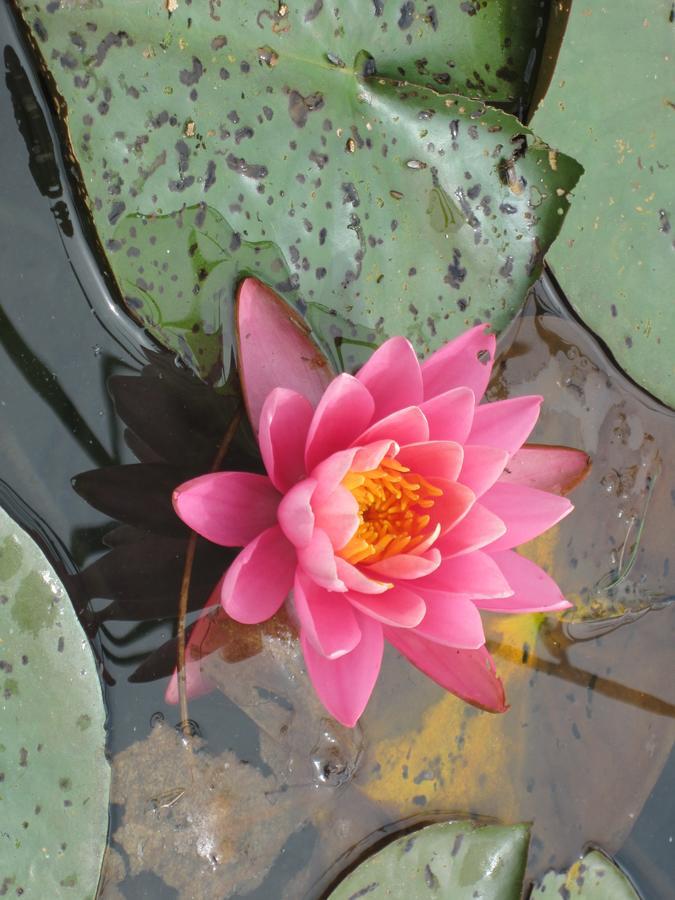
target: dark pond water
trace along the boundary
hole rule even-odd
[[[569,312],[550,279],[536,286],[522,316],[504,336],[491,396],[538,391],[548,399],[536,440],[584,447],[595,458],[592,475],[574,497],[580,512],[531,553],[550,568],[578,608],[572,625],[545,624],[540,632],[493,618],[489,636],[513,706],[508,716],[492,717],[464,708],[390,654],[361,731],[351,736],[322,723],[302,678],[296,678],[297,652],[276,635],[264,635],[252,658],[217,657],[209,672],[225,689],[190,703],[199,752],[188,753],[174,729],[179,714],[162,699],[174,658],[175,615],[186,540],[165,499],[172,485],[207,468],[232,413],[120,314],[80,221],[40,87],[3,4],[0,15],[4,76],[0,86],[0,432],[2,444],[0,503],[38,539],[62,577],[97,651],[110,719],[109,750],[115,766],[110,849],[102,897],[219,897],[237,885],[236,896],[263,898],[318,896],[342,869],[398,822],[427,821],[452,812],[535,822],[529,871],[539,875],[549,864],[566,865],[590,842],[616,854],[647,898],[672,898],[675,881],[672,810],[675,779],[672,672],[675,573],[671,573],[675,487],[675,416],[633,388]],[[227,558],[223,552],[199,546],[190,606],[200,609]],[[242,425],[225,460],[229,467],[258,466],[250,437]],[[146,871],[133,867],[129,852],[143,839],[148,849]],[[217,805],[200,795],[222,779],[228,798]],[[159,817],[167,813],[152,835],[142,831],[149,802]],[[611,628],[596,621],[608,609],[616,618]],[[213,843],[225,831],[229,844]]]

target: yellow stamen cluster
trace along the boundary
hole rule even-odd
[[[361,472],[350,471],[343,480],[343,485],[353,494],[359,505],[359,527],[339,555],[351,564],[364,563],[373,563],[403,552],[409,552],[422,543],[429,534],[426,530],[431,518],[427,511],[433,507],[435,498],[442,495],[442,491],[392,458],[385,457],[377,468]]]

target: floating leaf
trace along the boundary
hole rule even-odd
[[[97,231],[128,308],[157,337],[213,384],[222,386],[230,363],[233,288],[244,275],[255,274],[306,315],[335,363],[345,362],[342,341],[380,342],[387,333],[405,334],[423,354],[482,317],[500,329],[516,310],[559,229],[580,169],[571,159],[550,150],[508,113],[440,90],[455,90],[501,102],[514,100],[525,77],[535,24],[530,4],[467,2],[439,5],[348,2],[337,8],[322,2],[282,5],[241,0],[224,14],[219,2],[202,5],[179,4],[169,14],[164,3],[132,3],[121,22],[117,3],[63,4],[20,1],[19,6],[64,105],[60,104]]]
[[[93,897],[96,891],[108,827],[108,799],[110,772],[105,756],[105,714],[95,660],[67,596],[53,569],[31,538],[0,509],[0,803],[2,810],[2,864],[0,893],[40,897]]]
[[[563,291],[589,327],[600,335],[629,376],[670,405],[675,405],[675,366],[671,347],[675,320],[672,301],[675,210],[673,203],[672,149],[675,144],[675,116],[672,89],[673,9],[671,0],[646,0],[641,4],[621,3],[608,5],[598,0],[573,5],[551,87],[531,123],[545,139],[567,151],[573,150],[586,172],[576,191],[574,208],[548,258]],[[610,60],[620,61],[623,89],[617,89],[617,70]]]
[[[347,900],[366,895],[374,900],[417,900],[422,897],[434,900],[467,900],[478,896],[486,900],[518,900],[521,894],[529,837],[528,826],[518,825],[509,827],[492,825],[475,826],[468,822],[446,822],[428,826],[416,832],[401,837],[365,861],[330,894],[330,900]]]
[[[639,896],[627,878],[615,864],[600,851],[594,850],[588,853],[565,873],[549,872],[532,891],[530,898],[536,900],[541,897],[558,899],[563,897],[567,900],[639,900]]]

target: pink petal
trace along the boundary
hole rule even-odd
[[[493,559],[485,553],[478,551],[468,555],[444,558],[436,571],[424,578],[415,588],[426,593],[428,589],[452,595],[458,595],[470,598],[498,598],[511,596],[513,591],[505,577]]]
[[[294,603],[303,633],[318,653],[330,659],[336,659],[354,649],[361,639],[361,631],[355,612],[343,594],[327,591],[317,585],[302,572],[297,570],[294,586]]]
[[[432,354],[421,366],[424,390],[424,396],[427,400],[455,387],[466,386],[472,389],[477,399],[481,398],[487,387],[491,373],[496,341],[494,335],[486,333],[487,325],[481,324],[465,332]]]
[[[263,532],[240,552],[227,571],[222,585],[221,602],[226,612],[235,620],[245,624],[253,624],[266,620],[276,613],[286,598],[292,586],[296,563],[295,547],[283,536],[280,527],[276,526]]]
[[[428,440],[429,432],[427,420],[419,407],[411,406],[400,410],[376,422],[369,428],[355,439],[353,443],[360,446],[379,440],[392,440],[401,445],[420,442]]]
[[[173,493],[173,505],[178,516],[192,529],[210,541],[227,546],[242,546],[248,543],[258,534],[275,523],[277,507],[281,498],[268,477],[256,474],[237,472],[218,472],[197,477],[180,485]]]
[[[222,583],[222,578],[213,591],[190,632],[186,647],[185,658],[186,692],[188,699],[193,699],[210,692],[215,686],[213,682],[203,674],[201,666],[201,656],[198,651],[206,637],[212,622],[212,612],[219,606]],[[177,670],[173,671],[165,692],[165,701],[172,706],[178,704],[179,700]]]
[[[420,636],[447,646],[463,649],[477,649],[485,644],[485,637],[479,611],[473,602],[467,598],[447,596],[430,592],[424,595],[427,611],[425,616],[415,630]]]
[[[348,592],[345,596],[354,607],[369,616],[384,624],[404,628],[410,628],[418,625],[422,620],[426,611],[426,605],[420,595],[400,585],[395,585],[392,589],[383,594],[377,596]]]
[[[567,609],[573,606],[564,597],[555,581],[536,564],[512,551],[496,553],[493,557],[514,591],[513,596],[505,599],[488,599],[475,601],[479,607],[486,610],[509,613],[525,613],[558,611]]]
[[[269,393],[275,388],[281,387],[290,389],[306,397],[312,406],[316,405],[334,375],[328,360],[309,337],[309,330],[301,317],[269,288],[253,278],[246,278],[240,286],[237,294],[236,317],[239,370],[246,407],[253,429],[257,433],[262,406]]]
[[[369,390],[375,401],[375,418],[380,419],[397,410],[409,406],[419,405],[423,401],[422,378],[420,366],[414,350],[409,341],[402,337],[393,337],[380,346],[360,370],[356,376]]]
[[[504,712],[507,708],[503,685],[496,674],[493,661],[485,647],[473,650],[463,650],[447,647],[424,638],[410,630],[386,628],[386,639],[417,668],[441,686],[466,702],[491,712]]]
[[[481,499],[482,505],[503,520],[507,528],[507,532],[490,546],[490,552],[509,549],[532,539],[553,526],[572,511],[573,506],[569,500],[556,494],[520,485],[497,482]]]
[[[441,557],[437,550],[434,548],[418,556],[404,553],[391,556],[369,565],[362,565],[361,570],[369,574],[378,575],[388,579],[401,579],[408,580],[420,578],[433,572],[440,565]]]
[[[433,530],[427,534],[426,538],[419,543],[411,552],[412,555],[418,556],[422,555],[434,545],[438,539],[441,533],[441,525],[437,522]]]
[[[319,504],[313,503],[316,525],[327,533],[335,550],[343,548],[349,541],[356,531],[359,525],[359,505],[352,493],[342,486],[339,486]]]
[[[312,407],[307,399],[299,394],[284,388],[277,388],[268,395],[263,405],[260,419],[259,444],[265,467],[273,483],[281,492],[285,492],[305,475],[304,464],[304,447],[313,412]]]
[[[338,575],[334,550],[328,535],[319,528],[315,528],[311,541],[307,546],[297,549],[297,559],[304,572],[320,586],[330,591],[344,592],[347,588]]]
[[[422,404],[421,408],[429,423],[429,437],[433,440],[444,440],[453,441],[463,444],[466,440],[471,430],[476,402],[475,396],[469,387],[458,387],[427,400]]]
[[[311,472],[316,465],[334,453],[349,447],[368,425],[373,417],[374,402],[367,389],[355,377],[343,373],[334,379],[324,393],[316,409],[310,426],[305,449],[305,460],[307,471]]]
[[[311,472],[311,476],[318,484],[314,497],[317,503],[321,503],[336,490],[353,465],[353,461],[358,452],[356,448],[350,448],[333,454],[318,464]]]
[[[298,548],[306,547],[310,542],[314,533],[315,517],[310,501],[317,486],[316,480],[309,478],[298,483],[286,493],[279,505],[277,514],[279,524],[286,537]]]
[[[450,481],[456,481],[462,466],[463,456],[463,449],[460,444],[452,441],[426,441],[426,442],[410,444],[401,447],[396,457],[401,464],[407,467],[413,472],[421,475],[426,478],[437,477]]]
[[[488,545],[505,533],[506,527],[502,520],[477,502],[462,520],[443,536],[439,538],[435,545],[444,558],[472,552]]]
[[[486,445],[501,448],[512,454],[518,450],[529,435],[537,421],[543,397],[530,395],[480,405],[476,407],[473,424],[468,443]]]
[[[370,577],[358,568],[352,565],[337,555],[336,560],[336,564],[338,576],[346,586],[348,590],[368,594],[380,594],[394,587],[391,582],[384,582]]]
[[[525,445],[513,455],[500,480],[504,482],[515,483],[560,494],[566,494],[580,483],[587,475],[591,466],[590,457],[581,450],[565,447],[538,445]]]
[[[315,651],[306,635],[301,634],[302,648],[309,675],[315,690],[321,701],[331,715],[345,727],[353,727],[366,707],[379,673],[383,650],[382,626],[370,617],[357,614],[362,633],[361,641],[351,652],[334,660],[327,659]]]
[[[378,467],[385,456],[390,456],[395,457],[399,451],[399,445],[394,441],[385,439],[373,442],[357,449],[354,455],[351,467],[353,471],[361,472],[371,470]]]
[[[440,535],[443,535],[456,525],[469,511],[475,501],[475,495],[469,488],[462,484],[432,477],[428,479],[432,485],[443,491],[442,495],[434,498],[434,506],[428,510],[432,522],[437,521],[441,527]]]
[[[475,445],[464,445],[464,462],[459,477],[460,481],[472,489],[478,498],[496,482],[502,473],[506,464],[509,459],[509,455],[505,450],[494,447]]]

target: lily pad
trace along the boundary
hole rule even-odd
[[[534,19],[530,2],[481,4],[476,2],[434,5],[405,2],[283,4],[243,0],[224,11],[219,0],[206,4],[139,2],[124,8],[110,2],[78,4],[20,0],[19,6],[60,99],[59,110],[82,175],[82,186],[100,239],[129,311],[213,385],[223,385],[231,359],[232,301],[237,280],[252,273],[279,292],[311,321],[333,362],[340,366],[342,341],[379,342],[388,334],[405,334],[425,354],[481,317],[501,329],[519,306],[561,224],[581,167],[542,144],[515,118],[482,102],[441,91],[456,90],[500,102],[512,100],[527,71]]]
[[[672,340],[675,327],[673,261],[675,250],[672,149],[675,144],[675,104],[672,92],[674,22],[672,0],[646,0],[642,3],[604,3],[598,0],[573,5],[550,89],[532,119],[532,126],[549,142],[576,155],[586,171],[575,193],[575,205],[547,259],[565,293],[586,324],[605,341],[621,366],[636,381],[671,406],[675,406],[675,363],[672,352]]]
[[[0,893],[40,897],[80,898],[95,897],[108,827],[109,766],[105,756],[105,713],[94,657],[61,583],[37,545],[0,508],[0,754],[0,855],[3,861],[0,884]]]
[[[594,850],[588,853],[565,873],[551,872],[545,875],[538,886],[534,888],[530,896],[532,900],[536,900],[540,897],[573,900],[640,900],[639,896],[627,878],[615,864],[600,851]]]
[[[521,893],[530,831],[526,825],[506,826],[489,825],[477,826],[467,822],[447,822],[431,825],[398,839],[367,859],[330,894],[329,900],[345,900],[366,895],[374,900],[416,900],[423,897],[438,900],[466,900],[479,896],[485,900],[519,900]]]

